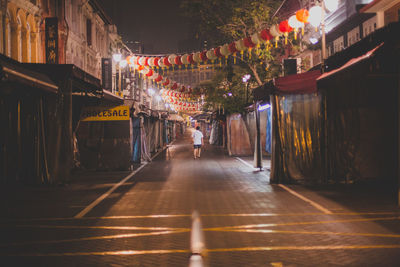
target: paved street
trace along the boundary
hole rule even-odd
[[[394,194],[382,189],[333,186],[317,187],[269,185],[268,170],[260,172],[247,165],[251,159],[238,159],[227,155],[222,149],[207,145],[200,159],[194,160],[188,132],[184,139],[178,141],[133,175],[128,172],[110,173],[83,172],[76,174],[71,184],[63,187],[31,187],[2,189],[1,208],[1,235],[0,266],[189,266],[191,215],[195,209],[200,213],[205,235],[208,266],[400,266],[400,230],[399,211],[394,202]]]

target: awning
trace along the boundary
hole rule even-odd
[[[291,75],[274,79],[275,92],[279,94],[309,94],[317,92],[317,87],[316,80],[321,74],[320,70],[315,70],[313,71]]]
[[[122,104],[124,101],[124,99],[114,94],[113,93],[106,90],[103,90],[103,93],[104,99],[109,101],[116,102],[118,104]]]
[[[373,56],[374,56],[377,51],[384,45],[383,41],[382,43],[373,49],[369,51],[365,54],[356,58],[354,58],[350,60],[342,66],[329,72],[327,72],[323,74],[319,77],[318,76],[317,81],[319,81],[329,77],[332,77],[339,73],[353,68],[364,61],[369,59]]]
[[[30,70],[40,72],[46,74],[50,79],[60,87],[65,86],[65,82],[69,79],[72,83],[72,91],[73,95],[78,96],[85,96],[100,99],[103,97],[103,91],[100,82],[100,80],[89,74],[84,71],[76,66],[71,64],[46,64],[26,63],[21,64]]]
[[[57,93],[58,89],[58,86],[44,74],[30,70],[31,69],[26,68],[19,62],[0,54],[0,76],[3,82],[13,82],[34,88],[40,89],[52,93]]]
[[[200,114],[194,115],[192,118],[192,120],[201,121],[201,120],[205,121],[209,120],[209,117],[213,114],[202,113]]]
[[[176,121],[183,122],[184,120],[180,115],[176,114],[169,114],[168,119],[168,120],[172,121]]]
[[[254,100],[259,101],[269,101],[270,96],[273,92],[275,89],[272,80],[264,84],[263,85],[253,89],[253,94]]]

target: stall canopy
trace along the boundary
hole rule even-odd
[[[351,70],[353,68],[357,67],[358,65],[366,62],[374,56],[383,47],[384,43],[385,42],[383,42],[373,49],[369,51],[363,55],[352,59],[339,68],[333,70],[329,72],[327,72],[321,75],[317,78],[317,82],[318,81],[325,79],[329,77],[334,77],[335,75],[345,71]]]
[[[65,82],[69,79],[72,83],[72,94],[76,96],[84,96],[99,99],[103,97],[103,91],[101,87],[100,80],[82,70],[74,65],[70,64],[42,64],[24,63],[22,65],[31,70],[39,72],[44,73],[55,83],[59,86],[64,86]]]
[[[0,77],[3,82],[12,82],[39,89],[48,92],[53,93],[57,93],[59,87],[45,75],[41,73],[31,70],[27,68],[22,64],[12,59],[0,54]]]
[[[201,121],[208,121],[210,118],[211,114],[203,113],[195,115],[192,118],[192,120]]]
[[[274,85],[272,80],[258,87],[253,89],[253,96],[255,101],[269,101],[270,96],[274,90]]]
[[[281,77],[274,79],[275,92],[279,94],[311,94],[317,92],[316,80],[321,74],[320,70],[315,70],[313,71]]]
[[[270,95],[275,94],[283,95],[294,94],[311,94],[317,92],[317,87],[316,80],[321,74],[321,70],[313,70],[313,71],[276,78],[266,83],[261,86],[254,89],[253,92],[254,99],[257,101],[269,101]]]
[[[183,122],[184,120],[180,115],[176,114],[169,114],[168,120],[173,121],[178,121]]]
[[[109,101],[114,102],[117,104],[122,104],[124,103],[124,99],[114,94],[113,93],[106,90],[103,90],[103,93],[104,99]]]

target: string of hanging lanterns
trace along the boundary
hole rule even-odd
[[[147,56],[135,54],[128,56],[126,60],[133,70],[138,72],[145,77],[150,79],[162,87],[162,96],[164,100],[179,110],[198,110],[201,106],[198,102],[192,101],[194,97],[192,88],[177,83],[157,72],[156,70],[164,72],[171,68],[191,68],[202,63],[209,63],[214,64],[217,60],[221,66],[224,59],[226,65],[229,56],[233,56],[234,64],[236,64],[236,59],[239,53],[242,59],[245,51],[249,51],[249,59],[251,56],[251,52],[253,48],[259,49],[262,44],[266,44],[268,49],[272,40],[275,44],[276,48],[281,37],[283,37],[285,46],[290,33],[293,32],[293,37],[296,41],[300,29],[303,36],[305,25],[308,23],[317,29],[321,24],[323,13],[323,7],[317,5],[308,9],[301,9],[297,11],[293,15],[277,24],[271,26],[244,38],[207,50],[190,53],[186,53],[181,55],[174,54],[159,56]],[[323,0],[326,8],[331,11],[337,8],[337,0]]]
[[[273,25],[269,28],[263,29],[262,31],[254,33],[241,39],[207,50],[190,53],[186,53],[181,55],[174,54],[162,56],[146,56],[135,54],[130,56],[131,60],[130,63],[141,66],[147,66],[153,68],[164,70],[171,67],[175,68],[188,67],[191,65],[197,65],[201,63],[209,63],[214,64],[217,60],[221,64],[224,58],[226,59],[230,56],[236,57],[238,53],[243,57],[243,55],[246,50],[250,52],[254,47],[259,48],[261,44],[268,44],[272,41],[275,41],[275,46],[276,48],[281,37],[284,37],[284,44],[286,44],[290,33],[293,32],[293,37],[296,41],[300,28],[303,35],[304,33],[305,24],[309,23],[314,27],[319,27],[322,17],[322,8],[319,6],[315,6],[309,9],[301,9],[295,12],[295,14],[277,24]],[[337,0],[328,0],[329,3]]]

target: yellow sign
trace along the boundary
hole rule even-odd
[[[128,120],[130,119],[129,112],[129,108],[128,106],[106,107],[102,107],[96,106],[98,107],[85,107],[82,112],[81,117],[81,121],[111,121]]]

